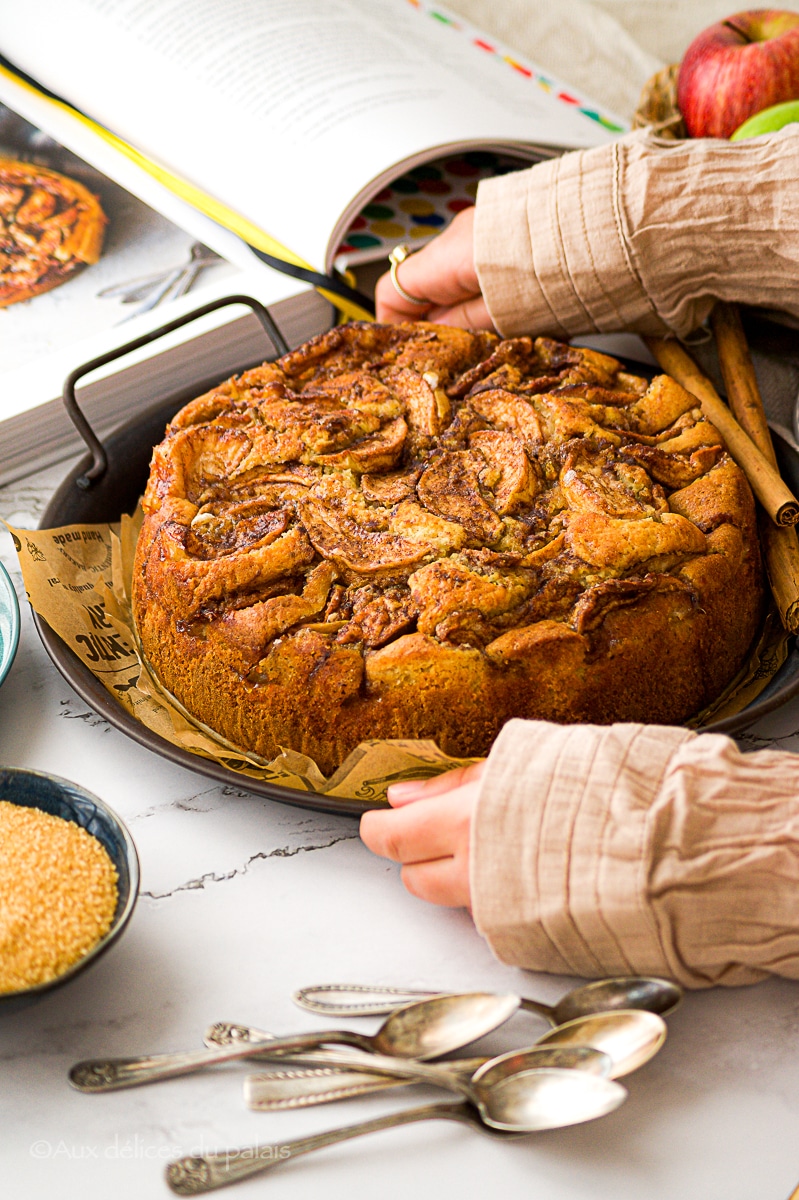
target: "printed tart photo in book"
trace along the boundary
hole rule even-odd
[[[690,394],[663,374],[648,383],[605,355],[539,338],[509,339],[423,323],[392,326],[352,323],[333,329],[284,356],[231,379],[181,409],[154,451],[133,575],[133,611],[145,659],[160,682],[194,717],[233,743],[271,760],[283,746],[307,754],[328,774],[364,739],[431,738],[450,756],[484,756],[503,724],[513,716],[561,721],[681,723],[715,699],[743,663],[760,622],[763,593],[753,500],[745,478]]]
[[[77,181],[59,173],[36,165],[0,157],[0,308],[31,298],[62,284],[83,267],[96,262],[101,254],[106,218],[98,198]]]

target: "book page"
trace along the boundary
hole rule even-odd
[[[474,37],[434,20],[422,5],[405,0],[74,0],[38,0],[35,8],[1,0],[4,51],[15,64],[144,151],[234,209],[320,268],[329,258],[330,234],[357,195],[388,176],[397,163],[411,161],[433,148],[522,142],[569,146],[600,144],[613,132],[580,112],[578,103],[562,103],[495,53],[480,49]]]

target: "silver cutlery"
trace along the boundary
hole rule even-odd
[[[408,1067],[403,1067],[401,1079],[391,1079],[369,1070],[371,1059],[361,1055],[324,1050],[319,1057],[320,1072],[287,1070],[281,1063],[277,1072],[264,1072],[249,1078],[260,1080],[248,1094],[263,1100],[263,1108],[296,1108],[360,1096],[411,1082]],[[662,1018],[641,1009],[587,1015],[548,1032],[536,1041],[536,1047],[565,1047],[594,1050],[608,1055],[611,1061],[610,1077],[617,1078],[636,1070],[656,1054],[665,1041],[667,1028]],[[463,1074],[475,1060],[453,1060],[435,1065],[437,1069]],[[247,1027],[227,1027],[244,1031],[252,1044],[269,1038],[260,1031]],[[302,1061],[309,1065],[317,1061],[315,1053],[306,1053]],[[215,1026],[212,1031],[227,1028]],[[269,1057],[265,1047],[263,1057]]]
[[[265,1100],[274,1087],[275,1098],[283,1096],[285,1103],[275,1103],[275,1108],[301,1107],[324,1102],[324,1098],[339,1099],[406,1085],[412,1081],[405,1079],[394,1079],[386,1075],[358,1071],[352,1068],[354,1060],[348,1050],[344,1062],[340,1051],[319,1049],[305,1054],[280,1055],[280,1066],[269,1072],[247,1078],[265,1080],[262,1090]],[[204,1044],[209,1047],[248,1043],[253,1046],[252,1057],[256,1059],[268,1058],[268,1043],[274,1040],[274,1035],[253,1027],[223,1022],[218,1022],[207,1028],[203,1038]],[[456,1059],[442,1065],[469,1076],[488,1059],[482,1058]],[[306,1062],[315,1065],[305,1067]]]
[[[276,1035],[256,1028],[227,1022],[219,1022],[207,1027],[203,1036],[204,1045],[210,1048],[251,1043],[252,1049],[250,1057],[260,1061],[268,1058],[268,1045],[276,1040]],[[275,1055],[276,1060],[287,1065],[285,1072],[276,1070],[276,1074],[289,1073],[289,1069],[297,1064],[297,1073],[301,1073],[302,1065],[308,1063],[314,1064],[307,1073],[312,1075],[317,1071],[324,1075],[326,1071],[322,1064],[330,1060],[331,1067],[328,1073],[341,1075],[351,1084],[353,1072],[344,1070],[338,1066],[341,1058],[340,1052],[321,1048],[305,1053],[290,1053]],[[465,1064],[473,1064],[467,1073],[474,1071],[485,1059],[453,1060]],[[377,1090],[386,1085],[386,1077],[370,1077],[379,1080],[373,1090]],[[392,1086],[392,1081],[388,1081],[388,1086]]]
[[[201,243],[196,242],[191,246],[189,262],[183,269],[182,277],[177,281],[172,290],[172,300],[187,293],[191,288],[199,275],[204,268],[220,261],[220,256]]]
[[[348,1045],[364,1050],[401,1058],[426,1059],[440,1057],[478,1039],[502,1025],[517,1011],[520,1001],[518,996],[473,993],[456,996],[443,996],[409,1005],[389,1015],[375,1035],[368,1036],[347,1030],[331,1030],[273,1039],[268,1046],[269,1055],[310,1050],[328,1044]],[[102,1093],[192,1073],[205,1067],[250,1056],[253,1052],[252,1045],[245,1043],[195,1051],[142,1057],[85,1060],[74,1065],[67,1076],[73,1087],[83,1092]]]
[[[167,299],[175,299],[187,293],[193,286],[202,270],[223,260],[218,254],[200,242],[194,242],[190,249],[188,261],[174,268],[139,277],[104,288],[97,293],[99,297],[120,300],[122,304],[139,303],[138,307],[120,323],[124,323],[136,316],[151,310]]]
[[[666,1040],[667,1026],[662,1017],[644,1010],[620,1010],[611,1012],[588,1014],[547,1031],[536,1040],[534,1046],[586,1046],[608,1054],[612,1062],[610,1077],[617,1078],[637,1070],[657,1053]],[[206,1031],[206,1045],[211,1034],[214,1044],[226,1044],[225,1037],[250,1044],[252,1057],[271,1058],[269,1047],[271,1035],[254,1027],[225,1025],[220,1023]],[[315,1063],[331,1070],[337,1066],[344,1073],[351,1064],[361,1071],[368,1063],[358,1061],[358,1056],[325,1050],[318,1052],[310,1050],[302,1056],[305,1066]],[[460,1070],[466,1060],[456,1059],[434,1065],[442,1068]],[[225,1034],[224,1030],[233,1030],[234,1034]],[[281,1053],[280,1058],[281,1065],[285,1060]],[[404,1060],[411,1056],[401,1055]]]
[[[468,1098],[458,1103],[427,1105],[277,1145],[271,1144],[178,1159],[167,1166],[166,1179],[172,1191],[181,1195],[200,1195],[271,1169],[283,1161],[372,1132],[432,1119],[454,1120],[502,1136],[559,1128],[596,1119],[613,1111],[626,1099],[627,1089],[607,1078],[579,1070],[556,1068],[527,1068],[520,1062],[515,1070],[509,1068],[507,1055],[484,1064],[461,1089]]]
[[[571,990],[554,1005],[527,998],[521,998],[520,1009],[543,1016],[553,1026],[596,1012],[624,1009],[641,1009],[665,1015],[678,1005],[682,997],[682,989],[674,982],[653,977],[619,977],[595,981]],[[329,1016],[347,1017],[384,1015],[403,1005],[443,993],[380,986],[332,983],[300,988],[293,996],[294,1002],[309,1011]]]
[[[487,1058],[463,1059],[423,1067],[401,1061],[349,1052],[345,1055],[332,1052],[331,1059],[343,1065],[338,1071],[332,1066],[314,1068],[290,1067],[246,1076],[244,1087],[245,1104],[254,1111],[280,1111],[336,1101],[369,1093],[388,1086],[406,1086],[410,1084],[429,1083],[458,1091],[463,1081],[469,1082],[477,1071],[490,1061],[499,1062]],[[499,1057],[514,1063],[517,1070],[549,1067],[585,1070],[608,1077],[613,1066],[609,1055],[589,1047],[555,1046],[513,1051]],[[351,1057],[364,1068],[361,1073],[345,1060]],[[382,1068],[386,1070],[382,1083],[378,1071]]]
[[[166,274],[132,313],[116,324],[121,324],[153,309],[162,302],[178,283],[184,273],[184,268],[178,267]]]
[[[120,298],[124,304],[148,294],[149,290],[164,279],[164,271],[158,271],[126,281],[119,284],[110,285],[97,292],[98,298],[106,298],[111,299]]]

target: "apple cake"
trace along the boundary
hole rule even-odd
[[[389,326],[354,323],[333,329],[278,359],[234,377],[181,409],[154,451],[134,569],[134,615],[144,655],[161,683],[200,721],[233,743],[271,759],[283,746],[306,753],[330,773],[361,740],[430,737],[452,756],[484,756],[503,723],[512,716],[568,722],[683,722],[714,699],[740,668],[760,623],[763,592],[753,499],[747,483],[693,397],[668,376],[640,378],[606,355],[540,338],[510,338],[423,323]]]
[[[96,262],[101,252],[106,219],[99,202],[82,184],[59,173],[33,164],[0,157],[0,308],[28,299],[62,284],[84,266]]]

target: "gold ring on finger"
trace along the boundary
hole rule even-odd
[[[390,270],[390,279],[397,293],[407,302],[417,306],[429,307],[432,301],[414,296],[405,290],[398,280],[397,273],[398,266],[408,258],[412,252],[408,244],[397,244],[389,254]]]

